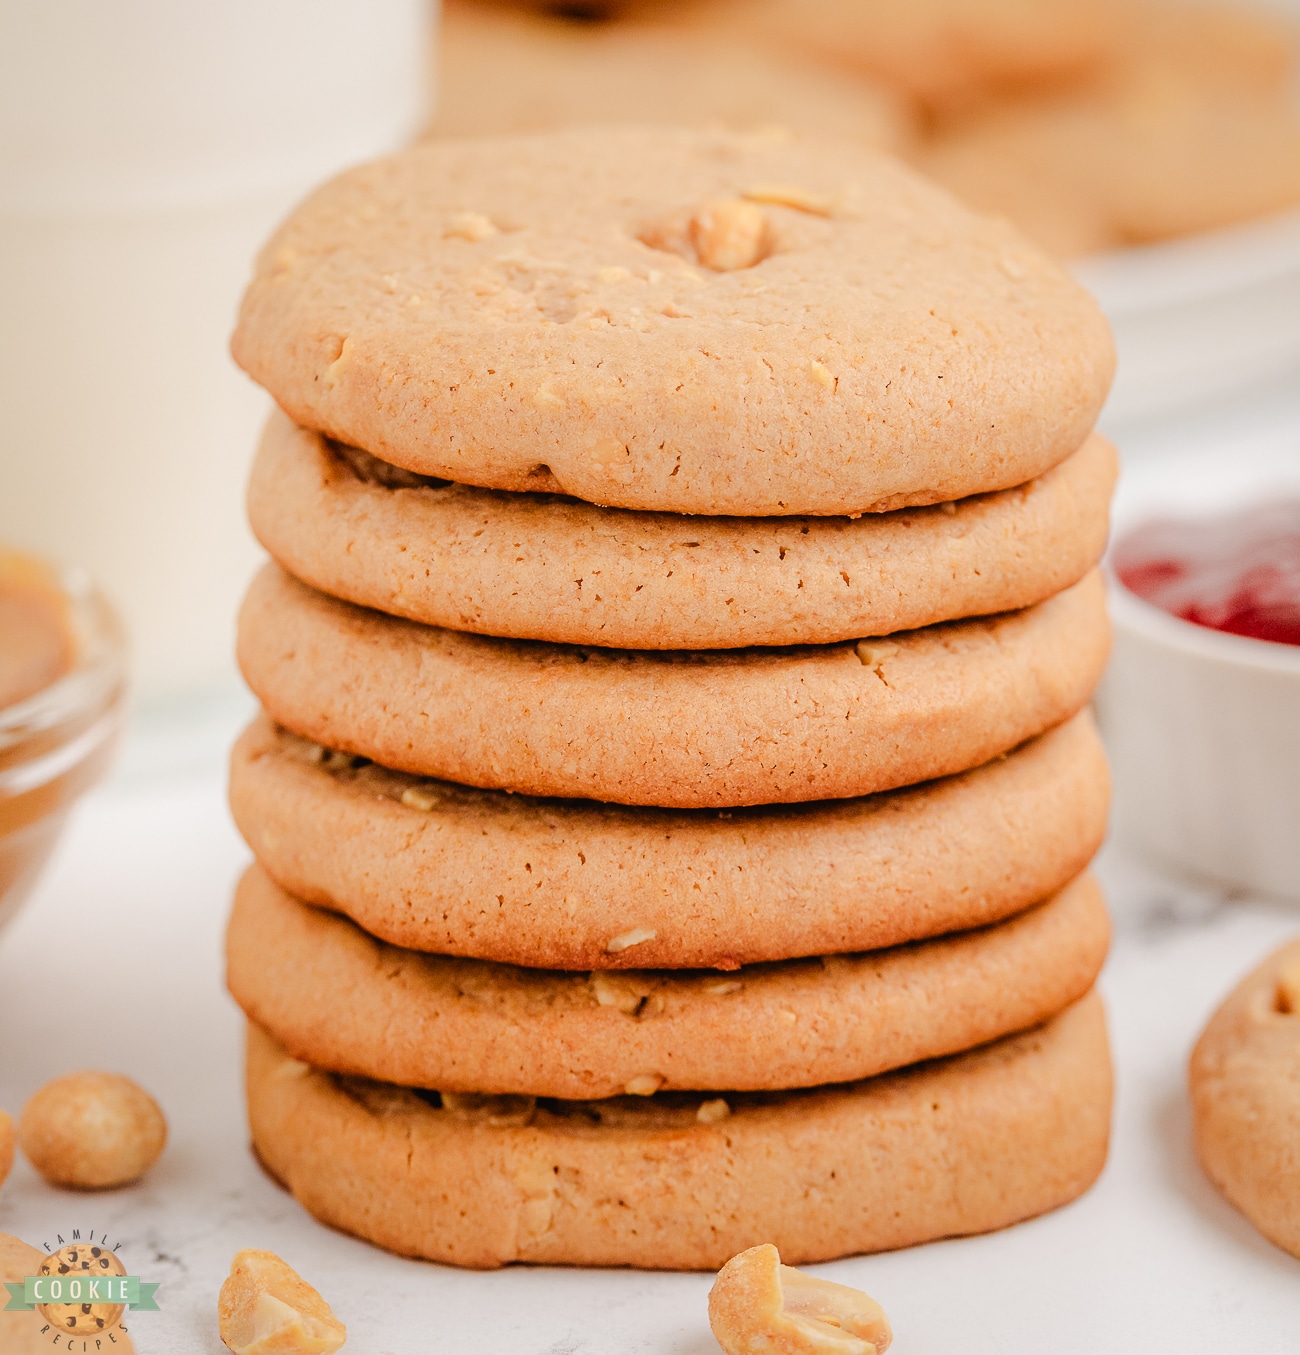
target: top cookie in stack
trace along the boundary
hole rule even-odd
[[[1110,1071],[1091,984],[1104,951],[1105,913],[1082,872],[1105,826],[1105,766],[1084,713],[1109,645],[1096,562],[1103,548],[1115,455],[1091,430],[1114,366],[1107,326],[1086,293],[1005,224],[976,217],[895,162],[860,148],[709,131],[602,129],[422,146],[343,176],[306,201],[263,251],[233,339],[236,358],[279,402],[254,469],[249,509],[275,560],[252,585],[240,622],[239,660],[266,712],[235,749],[231,804],[259,862],[242,887],[230,935],[230,986],[254,1022],[249,1107],[261,1155],[318,1216],[400,1250],[478,1265],[513,1259],[706,1266],[760,1240],[805,1259],[995,1226],[1060,1203],[1088,1185],[1104,1157]],[[809,1214],[763,1163],[814,1129],[821,1145],[806,1170],[857,1183],[855,1223]],[[895,946],[931,936],[916,979],[883,999],[885,956],[817,979],[799,958]],[[725,1117],[731,1180],[751,1203],[720,1226],[708,1192]],[[392,1119],[422,1144],[413,1193],[383,1164]],[[593,1203],[597,1186],[641,1201],[632,1232]],[[865,1162],[910,1153],[897,1184],[859,1180]],[[943,1103],[953,1115],[917,1148],[905,1126]],[[391,1011],[380,974],[410,971],[417,990]],[[289,1054],[317,1068],[303,1081],[275,1077]],[[690,970],[767,964],[725,982]],[[680,971],[657,979],[600,973],[630,967]],[[645,1165],[666,1144],[681,1171]],[[926,1072],[875,1075],[949,1054]],[[480,1195],[459,1200],[467,1161]],[[961,1053],[1003,1036],[996,1056]],[[793,1089],[845,1082],[811,1099]],[[591,1190],[560,1189],[574,1171]]]
[[[714,133],[596,129],[509,140],[429,144],[342,176],[306,202],[266,247],[243,304],[232,347],[237,360],[296,422],[417,474],[505,490],[551,491],[619,508],[711,515],[852,515],[941,502],[1021,485],[1061,462],[1085,442],[1113,376],[1113,349],[1103,317],[1083,290],[1005,224],[976,217],[893,161],[855,147]]]

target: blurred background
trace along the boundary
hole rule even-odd
[[[237,0],[216,6],[160,0],[54,0],[0,6],[0,397],[7,442],[0,459],[0,542],[87,567],[125,616],[138,709],[186,712],[239,691],[230,653],[234,606],[259,555],[243,523],[242,482],[267,399],[232,366],[225,344],[256,246],[307,188],[342,167],[420,136],[475,135],[591,121],[721,122],[742,128],[775,126],[866,142],[901,155],[979,208],[1011,217],[1095,290],[1116,328],[1122,367],[1104,422],[1131,463],[1248,435],[1300,437],[1300,0],[657,0],[585,0],[548,4],[410,0]]]

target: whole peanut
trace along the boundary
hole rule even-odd
[[[129,1079],[121,1075],[85,1071],[52,1080],[28,1101],[19,1120],[18,1135],[21,1148],[38,1172],[51,1184],[88,1190],[108,1189],[134,1182],[156,1161],[166,1144],[167,1126],[162,1111],[151,1096]]]

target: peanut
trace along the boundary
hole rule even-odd
[[[777,1247],[765,1243],[737,1254],[721,1269],[709,1296],[709,1319],[714,1336],[727,1355],[880,1355],[884,1353],[892,1339],[889,1323],[879,1304],[858,1290],[808,1276],[793,1268],[781,1265]]]
[[[724,200],[704,204],[692,215],[688,230],[690,240],[700,264],[714,271],[733,271],[754,266],[771,252],[771,238],[766,216],[755,203],[739,200]]]
[[[345,1343],[346,1330],[321,1295],[276,1254],[259,1250],[242,1250],[235,1255],[229,1275],[222,1286],[218,1301],[219,1335],[234,1355],[331,1355]]]
[[[37,1171],[52,1184],[82,1189],[109,1189],[135,1181],[156,1162],[166,1143],[167,1125],[160,1107],[145,1091],[125,1076],[88,1071],[68,1075],[51,1081],[29,1100],[20,1117],[18,1132],[20,1146]]]

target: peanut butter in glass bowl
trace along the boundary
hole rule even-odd
[[[110,606],[78,570],[61,571],[41,562],[0,548],[0,928],[7,924],[36,879],[56,841],[73,801],[101,775],[109,760],[122,717],[125,680],[125,651],[119,623]]]

